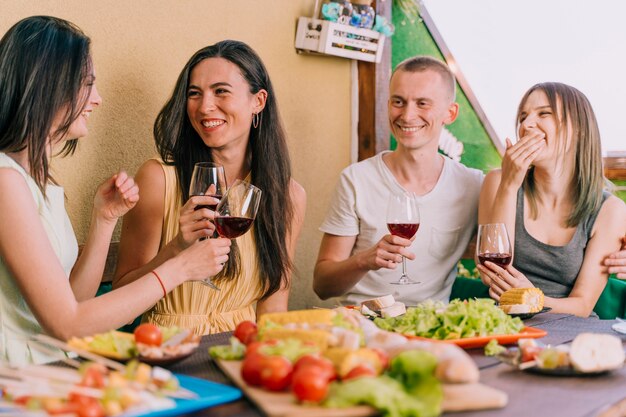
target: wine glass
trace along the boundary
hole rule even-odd
[[[483,265],[487,261],[491,262],[505,269],[510,263],[512,258],[510,240],[504,223],[494,223],[492,224],[485,224],[479,225],[476,249],[476,254],[480,264]]]
[[[209,196],[221,200],[222,196],[227,189],[224,167],[220,165],[210,162],[199,162],[194,165],[189,192],[189,196]],[[195,210],[206,208],[215,211],[217,204],[196,205]],[[209,278],[200,282],[216,290],[220,290],[217,286],[211,282]],[[199,240],[207,239],[205,236]]]
[[[237,179],[222,198],[216,209],[217,214],[214,220],[217,232],[220,237],[234,239],[246,233],[251,227],[256,215],[262,195],[262,190],[249,183]]]
[[[387,210],[387,227],[392,235],[399,236],[406,239],[410,239],[414,236],[418,229],[420,224],[420,215],[416,197],[414,193],[401,192],[403,193],[392,193],[389,198]],[[420,284],[420,281],[414,281],[407,276],[406,269],[406,259],[402,255],[402,274],[398,280],[390,283],[398,285]]]
[[[194,165],[194,169],[192,175],[189,192],[189,196],[209,196],[221,200],[222,196],[227,188],[224,166],[209,162],[199,162]],[[195,209],[207,208],[215,212],[217,204],[209,204],[207,205],[198,205]]]

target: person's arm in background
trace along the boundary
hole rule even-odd
[[[622,245],[621,250],[613,253],[608,256],[604,261],[604,265],[608,267],[608,274],[616,274],[617,279],[626,279],[626,235],[622,239]]]
[[[384,236],[376,245],[364,251],[350,255],[356,241],[357,236],[339,236],[325,233],[321,243],[317,261],[315,266],[313,288],[317,295],[322,299],[343,295],[358,283],[368,271],[383,268],[395,269],[398,263],[402,262],[402,255],[411,260],[415,259],[415,255],[406,248],[411,245],[411,240],[388,234]]]
[[[294,261],[296,246],[302,227],[305,215],[306,205],[306,191],[295,181],[291,179],[290,186],[290,194],[294,211],[289,234],[286,239],[289,257],[292,266]],[[264,313],[275,312],[283,312],[288,310],[288,302],[290,289],[291,285],[292,271],[290,271],[285,284],[276,292],[267,298],[257,302],[256,311],[257,318]]]

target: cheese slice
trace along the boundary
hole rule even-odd
[[[393,306],[395,302],[394,296],[390,294],[384,296],[371,299],[363,301],[361,304],[373,311],[379,311],[385,308]]]
[[[400,302],[395,302],[394,304],[388,307],[380,309],[381,316],[384,318],[396,317],[398,316],[406,313],[406,307],[404,303]]]

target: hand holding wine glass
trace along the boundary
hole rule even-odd
[[[504,223],[495,223],[493,224],[487,224],[479,225],[476,249],[476,255],[481,265],[485,266],[485,262],[489,261],[505,269],[510,263],[512,258],[510,241],[506,227]]]
[[[215,199],[219,201],[226,190],[226,179],[223,166],[209,162],[199,162],[194,165],[189,192],[189,197],[199,196],[209,201],[205,204],[199,204],[194,207],[194,211],[205,209],[215,211],[218,203]],[[198,215],[193,215],[191,227],[197,229],[197,227],[202,227],[202,221],[206,221],[207,218],[198,213]],[[220,290],[209,278],[200,282],[214,289]],[[199,239],[202,240],[207,238],[205,236]],[[181,221],[183,214],[181,212]],[[181,226],[181,231],[183,230],[183,226]]]
[[[415,194],[403,192],[404,193],[392,193],[389,198],[387,212],[387,227],[392,235],[401,237],[407,239],[413,238],[419,228],[420,222],[420,215]],[[406,269],[406,258],[402,255],[402,274],[398,281],[391,282],[391,284],[400,285],[419,284],[419,281],[414,281],[407,276]]]

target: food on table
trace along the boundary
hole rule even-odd
[[[377,311],[391,306],[396,302],[392,294],[383,296],[363,301],[360,305],[366,307],[373,311]]]
[[[72,338],[68,341],[68,345],[93,352],[113,359],[124,360],[136,357],[151,359],[160,359],[173,358],[186,355],[196,349],[199,343],[199,337],[188,330],[175,327],[162,327],[151,324],[145,323],[137,327],[133,334],[116,331],[112,331],[82,338]]]
[[[83,363],[78,370],[61,367],[34,365],[18,369],[2,367],[0,373],[4,378],[0,382],[2,389],[2,398],[19,409],[25,408],[31,411],[41,410],[50,415],[79,416],[113,416],[121,414],[134,414],[171,408],[176,405],[167,395],[176,395],[179,389],[178,379],[167,370],[160,368],[152,368],[148,365],[131,360],[122,370],[110,371],[102,365],[90,362]]]
[[[386,416],[436,416],[440,414],[443,395],[441,384],[435,376],[437,361],[435,356],[427,352],[414,350],[404,352],[392,358],[388,375],[352,379],[340,384],[332,384],[325,405],[332,407],[346,407],[361,404],[367,404],[374,407]]]
[[[584,333],[578,335],[572,343],[569,355],[572,364],[574,368],[582,372],[599,372],[617,369],[623,365],[625,358],[624,352],[620,338],[607,334],[603,334]]]
[[[381,329],[400,333],[405,335],[444,340],[494,335],[517,334],[524,326],[520,319],[511,317],[495,306],[495,301],[488,299],[474,299],[465,301],[457,300],[452,300],[447,306],[441,302],[437,302],[430,300],[423,302],[412,308],[408,308],[406,314],[393,318],[378,318],[373,321]]]
[[[577,373],[599,373],[621,368],[626,358],[622,345],[621,339],[615,336],[607,334],[582,333],[578,335],[570,345],[547,346],[530,339],[519,339],[518,348],[511,348],[502,353],[497,355],[502,361],[523,369],[535,367],[545,370],[556,370],[569,371],[573,374]]]
[[[463,349],[455,345],[443,343],[438,343],[425,340],[409,340],[403,335],[382,329],[359,313],[354,315],[358,320],[364,335],[366,346],[374,350],[380,350],[392,358],[405,351],[415,350],[428,352],[437,358],[437,366],[434,375],[443,382],[454,383],[473,383],[479,380],[479,371],[477,365]]]
[[[354,350],[336,347],[334,348],[329,348],[323,352],[323,356],[329,359],[334,365],[340,378],[344,378],[351,371],[358,366],[362,366],[370,368],[375,376],[379,374],[383,371],[383,364],[378,353],[368,348],[361,348]]]
[[[497,340],[493,339],[487,343],[484,348],[484,355],[487,356],[495,356],[506,351],[505,347],[499,344]]]
[[[240,340],[243,344],[247,345],[252,342],[256,340],[257,336],[258,330],[257,324],[248,320],[246,320],[239,323],[236,327],[233,334],[236,338]]]
[[[406,308],[405,304],[394,299],[393,295],[387,295],[363,301],[360,308],[362,314],[367,316],[388,318],[392,317],[396,317],[406,313]]]
[[[506,291],[501,295],[499,305],[501,309],[510,314],[515,314],[536,313],[542,311],[544,304],[544,293],[538,288],[534,287],[532,288],[513,288]]]
[[[321,352],[330,347],[342,347],[355,349],[362,345],[362,337],[358,324],[354,318],[340,313],[336,310],[326,309],[311,309],[307,310],[300,310],[281,313],[270,313],[262,315],[259,320],[259,341],[296,339],[306,343],[315,344]]]

